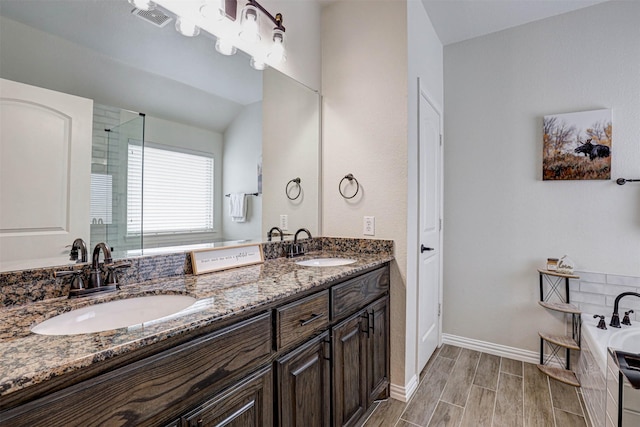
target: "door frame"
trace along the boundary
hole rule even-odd
[[[440,252],[438,282],[438,304],[439,310],[437,323],[438,323],[438,347],[442,346],[443,290],[443,269],[444,249],[443,245],[444,225],[443,208],[444,200],[443,187],[444,179],[444,122],[443,111],[430,93],[423,85],[420,77],[417,77],[417,119],[416,123],[417,127],[416,132],[417,139],[416,143],[417,155],[417,172],[414,178],[418,196],[416,207],[416,220],[415,229],[418,233],[420,229],[420,211],[421,207],[420,198],[420,172],[420,101],[422,96],[439,116],[440,135],[439,158],[439,165],[440,169],[438,186],[439,188],[439,205],[440,203],[439,215],[442,225],[439,232],[439,244]],[[421,340],[419,328],[419,321],[418,310],[420,286],[419,261],[415,265],[416,288],[415,311],[416,309],[415,326],[415,362],[414,371],[419,377],[419,352],[420,350],[419,345]],[[413,249],[418,251],[418,245]]]

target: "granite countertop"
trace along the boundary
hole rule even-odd
[[[261,264],[201,275],[189,275],[156,279],[137,284],[123,284],[120,291],[99,296],[74,299],[54,298],[12,307],[0,308],[0,397],[52,378],[81,369],[94,363],[109,359],[180,334],[186,333],[238,314],[257,309],[277,301],[393,260],[393,256],[388,253],[372,254],[321,251],[309,253],[305,256],[294,260],[283,258],[268,260]],[[59,336],[38,335],[31,332],[30,327],[58,314],[88,305],[124,298],[157,294],[183,294],[195,297],[198,301],[180,314],[134,326],[96,333]],[[335,267],[304,267],[294,264],[297,260],[334,256],[357,259],[356,263]]]

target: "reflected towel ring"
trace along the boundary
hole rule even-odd
[[[298,177],[289,181],[286,186],[285,191],[287,198],[291,200],[295,200],[298,199],[301,194],[301,187],[300,182],[301,184],[301,179]],[[291,197],[289,193],[289,188],[292,183],[297,185],[298,189],[298,191],[295,197]]]
[[[359,183],[357,179],[353,176],[354,175],[350,173],[346,175],[345,175],[339,183],[339,191],[342,197],[346,199],[351,199],[355,197],[358,194],[359,190]],[[343,182],[346,178],[349,182],[355,181],[357,187],[355,193],[351,196],[346,196],[343,192],[341,187]]]

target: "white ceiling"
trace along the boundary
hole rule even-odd
[[[546,18],[597,4],[609,0],[421,0],[443,45],[447,45]]]

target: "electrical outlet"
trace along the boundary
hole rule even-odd
[[[280,228],[284,231],[288,230],[288,215],[284,214],[282,215],[280,215]]]
[[[375,217],[373,216],[366,216],[364,217],[363,226],[363,233],[364,235],[373,236],[375,235]]]

